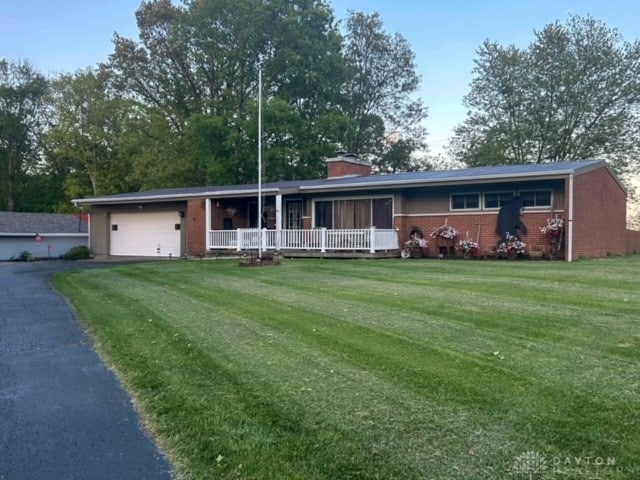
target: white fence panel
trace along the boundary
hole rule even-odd
[[[322,237],[324,229],[303,230],[301,229],[293,229],[289,230],[281,230],[280,249],[287,250],[321,250],[322,242]]]
[[[208,248],[233,248],[237,247],[237,230],[225,230],[223,231],[209,231],[209,241]]]
[[[326,248],[329,250],[370,250],[370,229],[341,229],[339,230],[327,230],[327,237]]]
[[[396,230],[391,230],[389,229],[385,230],[379,229],[375,229],[375,250],[393,250],[399,248],[398,233]]]
[[[239,229],[231,231],[208,231],[208,249],[231,249],[244,250],[261,248],[267,250],[315,250],[323,252],[329,250],[362,250],[369,251],[390,250],[399,248],[397,231],[372,228],[366,229],[346,229],[330,230],[323,228],[312,229],[278,230]]]

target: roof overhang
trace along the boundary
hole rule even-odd
[[[127,196],[107,197],[101,197],[82,199],[76,199],[72,200],[73,204],[77,206],[86,205],[105,205],[146,203],[155,202],[165,202],[185,200],[201,198],[224,198],[254,195],[258,196],[258,189],[250,189],[220,190],[205,191],[194,193],[181,193],[151,194],[147,195],[141,194]],[[262,189],[262,194],[278,193],[280,189],[274,188]]]

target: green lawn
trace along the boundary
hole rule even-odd
[[[640,256],[575,262],[396,260],[288,260],[276,267],[240,268],[237,261],[166,261],[58,274],[54,286],[71,300],[102,354],[123,379],[150,429],[172,460],[179,478],[332,479],[360,478],[403,479],[640,479]]]

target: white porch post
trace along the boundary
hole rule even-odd
[[[323,227],[321,230],[321,252],[324,253],[326,252],[327,244],[327,228]]]
[[[276,243],[275,248],[278,252],[281,248],[281,232],[283,228],[282,207],[282,194],[277,194],[275,198],[276,218]]]
[[[242,250],[241,240],[242,240],[241,230],[238,228],[236,231],[236,251],[239,252]]]
[[[376,249],[376,227],[371,225],[370,230],[370,253],[375,253]]]
[[[206,239],[206,249],[208,250],[210,247],[210,232],[212,228],[211,225],[211,199],[207,198],[205,201],[205,214],[206,218],[205,219],[206,231],[205,235]]]

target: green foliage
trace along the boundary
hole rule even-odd
[[[11,211],[15,210],[20,201],[19,190],[27,180],[27,175],[34,172],[38,164],[38,138],[42,130],[43,100],[48,88],[48,81],[27,62],[9,62],[0,58],[0,172],[0,195],[4,209]]]
[[[640,256],[575,262],[439,262],[291,260],[275,270],[238,268],[237,262],[157,262],[56,275],[54,285],[69,297],[94,337],[101,352],[114,365],[146,417],[145,422],[167,451],[181,478],[388,478],[481,479],[512,478],[509,468],[525,452],[538,452],[549,459],[548,478],[623,480],[640,476],[640,398],[633,387],[640,373],[640,340],[637,336],[637,319],[640,314],[637,280]],[[615,468],[598,469],[592,464],[551,465],[551,458],[582,458],[615,457]]]
[[[465,103],[470,110],[469,117],[456,131],[451,148],[457,159],[472,165],[483,165],[559,161],[592,158],[605,158],[621,174],[637,160],[640,144],[637,110],[640,103],[640,42],[626,43],[617,31],[590,17],[572,16],[566,24],[555,23],[547,25],[535,35],[535,39],[525,50],[512,46],[505,47],[487,40],[479,49],[470,93],[465,97]]]
[[[369,159],[382,171],[413,170],[411,155],[414,151],[424,148],[425,131],[423,122],[427,112],[421,101],[412,98],[420,83],[420,79],[415,70],[415,55],[406,39],[400,34],[390,35],[384,31],[382,19],[378,13],[368,15],[361,12],[352,12],[348,18],[345,54],[349,75],[346,85],[347,93],[347,110],[356,123],[356,128],[348,139],[347,150]]]
[[[26,250],[24,250],[19,254],[18,259],[20,261],[31,262],[35,261],[35,257],[30,251]]]
[[[68,199],[114,193],[131,188],[131,182],[126,181],[128,175],[122,173],[131,171],[131,164],[123,145],[135,130],[137,114],[133,104],[118,97],[110,90],[110,79],[106,71],[89,69],[70,75],[62,75],[53,81],[50,100],[52,112],[52,121],[46,136],[49,156],[49,168],[65,171],[65,187]]]
[[[27,64],[0,62],[0,169],[8,174],[0,176],[0,208],[12,210],[43,211],[69,210],[71,199],[140,190],[203,185],[257,182],[258,68],[263,72],[263,151],[265,180],[313,178],[325,175],[324,159],[338,150],[351,150],[373,161],[383,172],[421,168],[412,153],[423,147],[425,110],[420,102],[409,98],[418,86],[413,54],[405,38],[384,33],[379,15],[351,14],[347,38],[342,37],[331,6],[322,0],[240,0],[231,2],[224,0],[185,1],[153,0],[142,2],[136,14],[139,30],[138,40],[114,35],[114,49],[107,63],[47,80]]]
[[[72,247],[60,257],[66,260],[83,260],[88,259],[92,256],[90,250],[87,246],[81,245],[76,246]]]
[[[137,13],[141,39],[139,43],[116,36],[114,53],[110,57],[109,67],[114,75],[115,85],[123,94],[140,100],[148,108],[154,110],[155,121],[147,127],[152,132],[164,121],[165,135],[149,134],[155,139],[153,155],[145,148],[134,169],[147,172],[146,178],[157,178],[156,184],[172,179],[186,185],[213,183],[240,183],[256,180],[257,116],[256,108],[258,65],[263,64],[265,107],[265,155],[279,160],[273,167],[273,176],[295,178],[303,174],[319,175],[320,152],[335,151],[337,140],[330,131],[314,131],[328,112],[336,113],[339,104],[344,71],[341,42],[330,8],[322,2],[306,0],[265,2],[254,0],[227,2],[212,0],[177,6],[166,0],[145,2]]]

